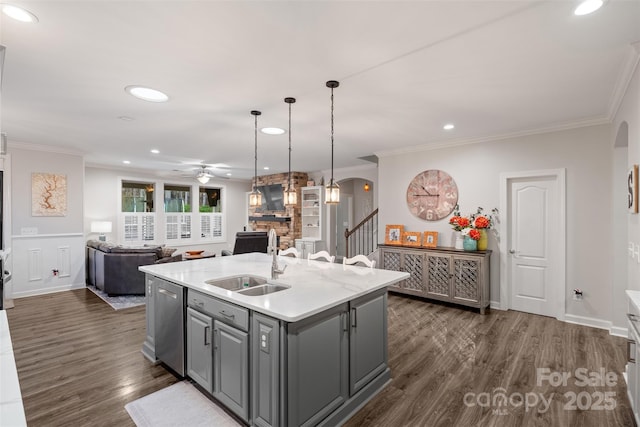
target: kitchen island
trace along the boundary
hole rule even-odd
[[[276,279],[271,279],[272,257],[266,254],[253,253],[233,256],[139,267],[146,275],[147,333],[142,352],[152,361],[160,360],[176,372],[195,381],[203,391],[209,394],[250,426],[337,426],[345,421],[389,382],[392,375],[387,365],[387,304],[386,287],[409,277],[406,273],[277,256],[278,268],[285,271]]]

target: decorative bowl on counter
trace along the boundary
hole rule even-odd
[[[193,256],[202,254],[205,251],[203,250],[189,250],[184,252],[187,254]]]

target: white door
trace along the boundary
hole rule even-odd
[[[344,236],[345,229],[352,229],[352,219],[353,215],[352,211],[353,199],[353,195],[343,194],[336,210],[336,254],[338,257],[342,257],[346,256],[346,240]]]
[[[539,175],[518,177],[513,177],[507,180],[508,209],[507,214],[507,240],[508,250],[507,259],[510,288],[510,309],[559,318],[563,317],[565,285],[564,280],[564,205],[560,196],[565,193],[559,188],[565,181],[554,174],[543,176]]]

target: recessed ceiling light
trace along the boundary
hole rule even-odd
[[[151,149],[150,152],[154,154],[158,154],[161,152],[157,149]]]
[[[604,0],[585,0],[579,4],[574,11],[574,14],[579,16],[586,15],[592,13],[601,8],[604,3]]]
[[[270,167],[266,166],[262,169],[267,170],[269,170],[269,168]]]
[[[38,23],[38,18],[34,14],[22,8],[15,6],[7,4],[2,4],[2,12],[6,15],[12,18],[21,22],[30,23]]]
[[[127,92],[136,98],[151,102],[164,102],[168,101],[169,97],[164,93],[160,91],[154,89],[136,85],[131,85],[124,88]]]
[[[273,135],[280,135],[285,133],[285,130],[280,128],[272,127],[266,127],[261,129],[261,132],[266,134]]]
[[[123,160],[123,163],[125,164],[129,164],[132,163],[128,160]]]
[[[135,119],[133,117],[127,116],[118,116],[117,118],[124,121],[134,121]]]
[[[451,130],[455,128],[454,124],[448,123],[450,124],[445,124],[443,127],[444,130]]]
[[[226,173],[226,176],[232,176],[232,174],[230,173]]]

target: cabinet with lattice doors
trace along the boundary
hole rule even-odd
[[[387,245],[381,245],[381,268],[397,271],[403,271],[410,274],[409,278],[390,287],[390,291],[402,293],[459,304],[478,308],[483,315],[490,302],[490,259],[491,251],[466,252],[449,248],[425,249],[411,248]]]

